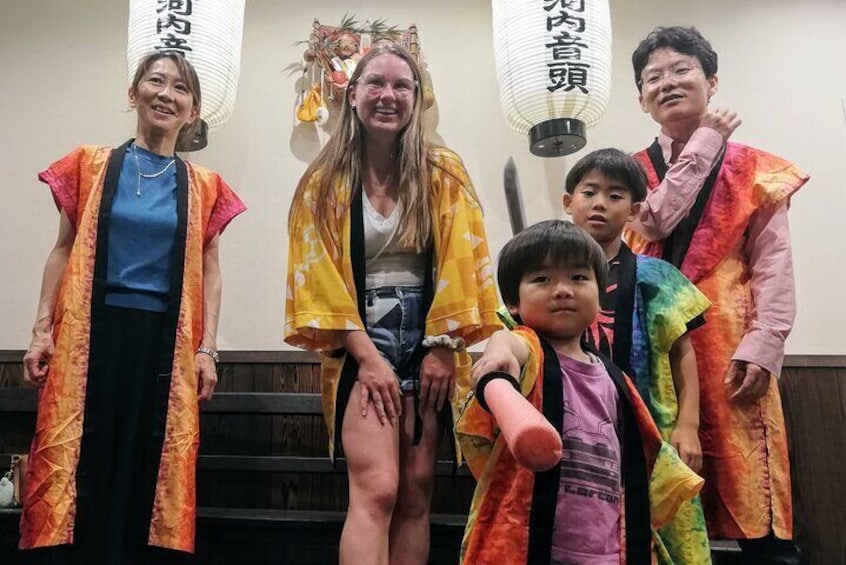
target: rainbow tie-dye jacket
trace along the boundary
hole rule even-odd
[[[617,278],[614,294],[615,308],[612,328],[597,320],[588,331],[590,342],[594,344],[611,343],[612,358],[631,378],[654,419],[664,441],[669,441],[678,419],[679,406],[671,368],[670,351],[678,339],[688,331],[690,323],[706,311],[710,304],[706,297],[674,267],[665,261],[651,257],[633,254],[624,243],[615,259]],[[711,562],[710,547],[701,502],[698,497],[683,503],[672,520],[658,532],[661,544],[656,547],[659,563],[706,565]],[[601,336],[593,334],[611,331],[613,335]]]

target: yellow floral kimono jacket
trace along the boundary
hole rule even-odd
[[[96,146],[81,146],[49,167],[38,177],[49,185],[58,208],[67,214],[75,230],[75,238],[60,288],[54,314],[53,334],[55,346],[46,383],[39,393],[37,424],[31,447],[21,523],[20,549],[28,549],[73,543],[78,497],[81,478],[77,477],[86,411],[86,388],[92,344],[99,340],[99,313],[104,305],[107,221],[128,143],[116,149]],[[177,158],[177,228],[161,365],[172,369],[170,375],[161,375],[159,385],[168,392],[160,397],[153,420],[160,428],[152,432],[161,446],[161,459],[144,481],[150,481],[154,494],[148,545],[193,553],[195,528],[195,465],[199,443],[199,414],[194,356],[203,334],[203,248],[223,230],[231,219],[245,210],[243,203],[216,173]]]
[[[357,302],[363,291],[363,282],[356,283],[356,272],[363,273],[363,235],[355,236],[355,198],[361,198],[361,191],[340,180],[336,189],[337,213],[330,223],[328,233],[318,233],[315,227],[313,194],[308,189],[302,201],[293,203],[289,233],[288,275],[284,334],[286,342],[294,346],[321,352],[323,408],[330,439],[330,456],[338,456],[343,410],[356,376],[355,365],[343,349],[345,333],[350,330],[366,330]],[[447,335],[460,338],[468,345],[486,338],[502,327],[496,315],[498,304],[492,265],[486,240],[481,209],[463,164],[458,156],[447,148],[430,149],[428,165],[437,208],[433,215],[432,281],[433,295],[426,319],[425,335]],[[456,392],[453,396],[453,422],[469,390],[470,357],[463,347],[456,354]]]

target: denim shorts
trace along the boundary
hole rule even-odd
[[[413,391],[417,381],[422,357],[413,355],[423,338],[425,318],[423,310],[423,296],[421,287],[381,287],[365,291],[365,307],[367,332],[376,347],[397,375],[403,392]]]

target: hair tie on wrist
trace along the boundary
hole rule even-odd
[[[445,334],[434,336],[426,336],[422,342],[423,347],[430,349],[436,347],[444,347],[453,351],[456,351],[464,345],[464,340],[461,338],[453,338]]]

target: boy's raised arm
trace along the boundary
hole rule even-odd
[[[472,380],[474,388],[482,376],[495,371],[504,371],[519,379],[522,366],[527,362],[529,355],[529,348],[525,341],[514,335],[508,330],[500,330],[493,334],[486,345],[483,355],[474,365],[472,371]]]

